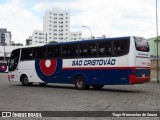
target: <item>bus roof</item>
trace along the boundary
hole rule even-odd
[[[125,37],[120,37],[110,38],[106,38],[94,39],[84,40],[80,40],[68,42],[52,43],[46,44],[45,46],[59,45],[64,44],[62,45],[69,44],[73,44],[78,43],[76,44],[84,42],[83,43],[93,42],[100,41],[114,40],[123,39],[128,39],[132,36],[127,36]]]

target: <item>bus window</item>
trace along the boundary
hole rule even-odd
[[[89,56],[93,56],[97,55],[97,43],[89,43],[88,45],[89,49],[88,50],[88,54]]]
[[[35,59],[46,58],[46,47],[36,47],[38,48],[33,48],[33,55]]]
[[[69,49],[69,45],[63,45],[62,52],[62,57],[69,57],[70,53]]]
[[[104,55],[105,55],[105,51],[106,47],[105,46],[105,42],[99,42],[98,46],[99,44],[98,51],[99,56]]]
[[[110,41],[106,41],[108,42],[99,42],[98,46],[99,44],[98,51],[98,55],[101,56],[111,56],[112,54],[112,42]]]
[[[53,47],[47,47],[47,58],[52,58],[54,55]]]
[[[19,59],[20,51],[20,49],[16,49],[18,50],[14,50],[11,55],[9,63],[9,71],[13,71],[17,68]]]
[[[33,48],[24,48],[25,49],[22,49],[21,58],[22,62],[24,60],[31,60],[33,58],[32,49]]]
[[[84,43],[85,44],[80,44],[79,47],[79,56],[87,56],[88,54],[88,44]]]
[[[78,57],[78,45],[77,44],[74,44],[70,45],[70,57]]]
[[[119,41],[114,41],[114,46],[113,44],[114,51],[114,55],[117,56],[124,55],[128,53],[129,51],[129,40],[117,40]]]
[[[135,38],[135,42],[136,50],[139,51],[145,52],[149,52],[149,46],[147,40],[146,40],[142,38]]]
[[[61,46],[54,46],[53,49],[54,54],[53,52],[54,56],[55,57],[57,58],[58,56],[58,58],[61,57]]]
[[[106,56],[111,56],[112,54],[112,42],[110,41],[106,42],[105,43],[106,50],[105,48],[106,52]]]

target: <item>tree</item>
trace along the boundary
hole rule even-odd
[[[48,43],[59,43],[56,41],[51,41]]]

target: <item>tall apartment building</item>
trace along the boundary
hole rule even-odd
[[[4,28],[0,28],[0,45],[5,45],[3,44],[7,45],[11,45],[11,32],[10,31],[6,31],[8,30]]]
[[[26,45],[42,44],[40,43],[46,44],[52,41],[60,42],[64,42],[76,40],[81,40],[82,38],[82,32],[80,31],[74,32],[70,32],[70,13],[68,11],[64,11],[57,8],[54,8],[51,10],[46,11],[44,16],[43,19],[43,31],[35,30],[32,35],[32,39],[26,39]]]
[[[54,41],[61,42],[68,41],[70,38],[70,13],[67,11],[63,11],[57,8],[54,8],[51,10],[46,11],[44,16],[43,23],[43,29],[46,39],[47,43],[51,42],[49,41]]]

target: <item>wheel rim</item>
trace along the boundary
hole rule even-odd
[[[79,77],[77,81],[77,86],[80,88],[82,88],[84,84],[83,79],[84,78]]]
[[[28,82],[28,78],[24,78],[24,83],[27,84]]]

